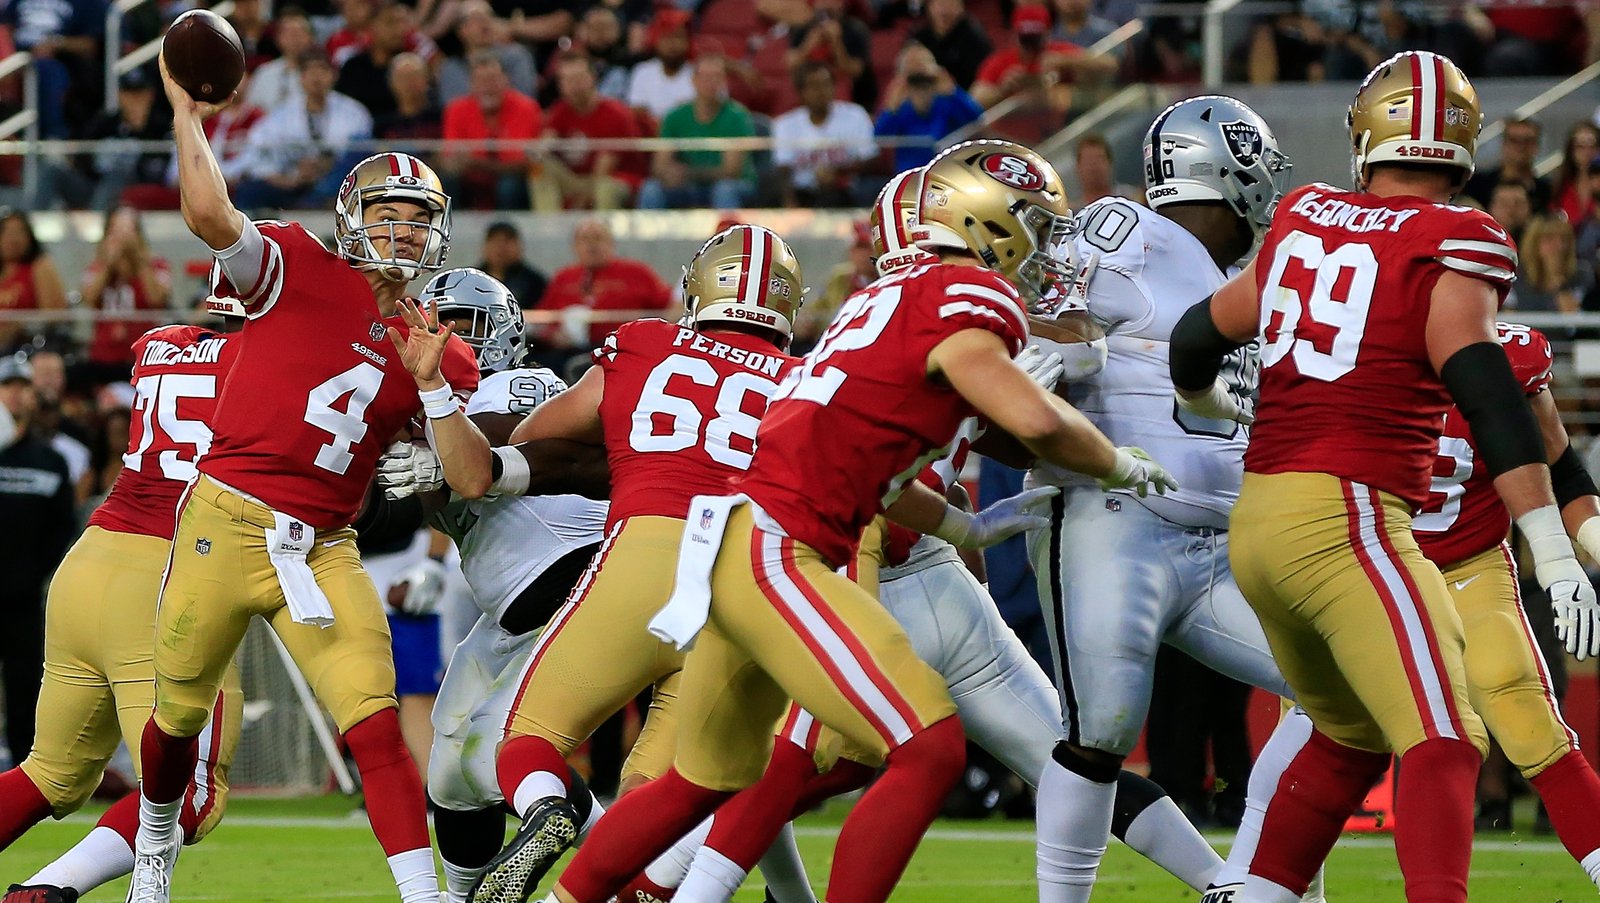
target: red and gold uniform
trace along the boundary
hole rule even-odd
[[[1445,417],[1429,500],[1412,525],[1423,554],[1438,565],[1452,593],[1465,635],[1465,671],[1471,703],[1513,763],[1530,779],[1577,747],[1577,735],[1562,719],[1545,662],[1522,607],[1517,570],[1506,538],[1512,522],[1475,447],[1467,421],[1453,406]],[[1547,389],[1551,380],[1552,351],[1545,335],[1526,326],[1498,323],[1498,337],[1517,378],[1530,398]]]
[[[178,499],[195,473],[195,461],[210,448],[216,401],[238,356],[240,340],[199,326],[175,325],[150,330],[132,344],[135,393],[128,446],[118,479],[51,580],[47,606],[45,675],[39,695],[40,718],[32,752],[20,766],[49,801],[57,818],[77,810],[95,789],[119,742],[127,742],[137,772],[140,767],[140,735],[155,700],[154,634],[162,575],[169,557]],[[221,819],[228,791],[228,771],[239,736],[242,697],[236,670],[229,669],[221,694],[212,689],[209,722],[199,741],[200,755],[183,818],[196,840]]]
[[[1515,252],[1504,232],[1482,211],[1434,204],[1412,197],[1383,197],[1316,184],[1285,195],[1255,263],[1263,340],[1260,404],[1245,461],[1244,490],[1232,516],[1231,562],[1241,588],[1258,612],[1282,670],[1322,732],[1348,747],[1401,753],[1429,738],[1455,738],[1485,747],[1483,726],[1468,704],[1463,674],[1461,625],[1439,572],[1423,555],[1411,533],[1411,516],[1424,505],[1449,397],[1426,352],[1425,334],[1434,283],[1448,270],[1490,282],[1503,296],[1514,275]]]

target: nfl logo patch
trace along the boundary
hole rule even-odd
[[[707,508],[702,510],[699,522],[700,530],[709,529],[713,522],[714,516],[712,509]]]
[[[386,334],[386,328],[381,322],[374,322],[370,325],[369,332],[369,336],[371,340],[375,342],[382,341]]]
[[[195,545],[196,553],[202,556],[208,555],[211,549],[211,541],[206,538],[197,538]]]
[[[1106,510],[1113,512],[1120,512],[1122,506],[1120,500],[1113,498],[1106,498],[1105,505]]]
[[[298,542],[302,540],[304,533],[303,526],[300,522],[294,521],[290,521],[288,528],[288,536],[291,542]]]

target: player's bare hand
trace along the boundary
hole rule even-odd
[[[423,390],[436,389],[444,385],[439,366],[452,330],[451,324],[439,325],[436,300],[431,303],[425,312],[414,299],[406,298],[398,301],[398,311],[407,324],[407,331],[403,334],[393,327],[388,327],[389,339],[400,354],[403,364]]]
[[[1151,488],[1161,495],[1179,488],[1175,479],[1142,449],[1135,447],[1121,447],[1116,450],[1116,463],[1111,474],[1098,480],[1103,489],[1133,489],[1141,497],[1145,497]]]
[[[191,115],[203,121],[232,105],[240,98],[237,90],[221,103],[209,103],[196,100],[171,76],[163,55],[158,55],[158,66],[164,90],[170,105],[176,114],[186,114]]]

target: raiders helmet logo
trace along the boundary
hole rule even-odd
[[[1241,121],[1232,121],[1219,124],[1230,154],[1241,166],[1250,167],[1260,160],[1264,147],[1264,143],[1260,131],[1255,125]]]
[[[981,169],[991,177],[1004,184],[1019,191],[1036,191],[1042,189],[1046,183],[1045,177],[1032,162],[1011,154],[997,153],[984,156],[979,163]]]
[[[369,336],[371,340],[375,342],[382,341],[386,334],[386,328],[381,322],[373,322],[369,328]]]

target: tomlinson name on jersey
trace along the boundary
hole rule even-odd
[[[1417,209],[1398,210],[1383,208],[1359,207],[1337,199],[1323,201],[1316,191],[1308,191],[1293,207],[1294,212],[1305,217],[1317,225],[1344,229],[1357,233],[1385,230],[1392,233],[1397,232],[1410,219],[1421,211]]]
[[[787,359],[781,355],[770,355],[735,347],[709,338],[689,328],[680,327],[673,341],[673,347],[688,345],[695,351],[724,359],[776,379],[783,368]]]
[[[185,347],[181,347],[162,340],[153,340],[148,343],[141,357],[140,364],[144,366],[169,366],[184,363],[216,363],[226,340],[221,337],[213,337]]]

